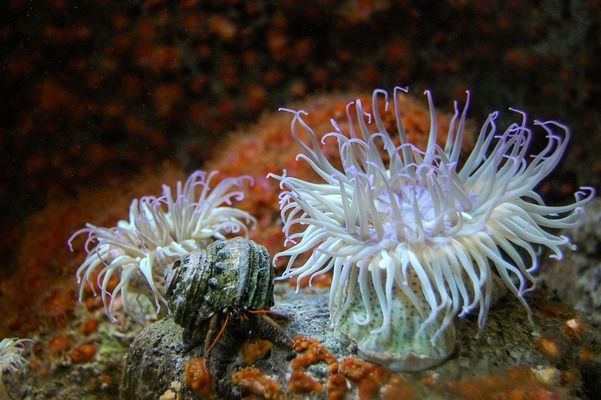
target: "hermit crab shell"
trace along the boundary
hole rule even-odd
[[[274,304],[273,287],[274,273],[267,250],[249,239],[239,238],[215,241],[204,250],[196,251],[188,254],[168,267],[165,274],[166,294],[170,312],[176,322],[186,330],[192,331],[203,326],[212,315],[225,309],[252,310],[270,309]]]

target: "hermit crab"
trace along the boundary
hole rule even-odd
[[[283,317],[269,309],[274,305],[273,285],[274,273],[267,250],[249,239],[238,237],[233,239],[215,241],[204,250],[195,251],[190,253],[168,266],[165,273],[166,295],[171,315],[178,324],[183,327],[185,339],[193,344],[198,343],[203,339],[198,336],[205,332],[204,351],[206,357],[225,331],[231,317],[248,322],[255,327],[268,326],[283,334],[282,328],[269,316]]]
[[[292,341],[273,318],[284,317],[270,310],[274,303],[274,272],[268,252],[264,247],[248,239],[238,237],[232,239],[215,241],[205,248],[189,252],[166,267],[164,277],[165,298],[169,309],[169,315],[144,329],[129,348],[121,386],[121,398],[156,398],[157,390],[164,390],[174,382],[186,383],[187,389],[182,388],[182,393],[193,391],[198,394],[199,386],[213,393],[215,398],[241,398],[240,393],[231,380],[232,373],[248,360],[248,350],[261,341],[265,350],[256,358],[269,358],[272,346],[291,350]],[[265,360],[268,364],[274,360]]]

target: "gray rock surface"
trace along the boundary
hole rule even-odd
[[[181,380],[188,356],[183,341],[182,328],[174,322],[172,318],[164,318],[144,329],[131,344],[125,360],[124,373],[121,385],[120,394],[120,399],[156,399],[163,393],[168,390],[172,382]]]
[[[540,277],[551,290],[563,301],[571,305],[577,310],[586,315],[595,328],[601,326],[601,199],[596,198],[584,208],[584,222],[579,228],[563,233],[569,236],[577,247],[574,251],[567,249],[563,260],[551,261],[541,267]]]

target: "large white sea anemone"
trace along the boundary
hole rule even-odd
[[[166,304],[163,294],[163,273],[166,266],[189,252],[205,247],[214,239],[223,239],[230,234],[248,233],[248,227],[255,223],[255,218],[245,211],[232,207],[232,201],[241,201],[244,196],[242,189],[245,181],[250,181],[251,177],[225,178],[211,190],[210,184],[217,172],[196,171],[190,175],[184,184],[179,181],[174,194],[168,185],[164,185],[161,197],[147,196],[132,201],[129,210],[129,220],[120,220],[115,227],[107,228],[86,224],[86,228],[76,231],[69,240],[69,247],[74,238],[81,234],[89,235],[85,244],[87,256],[77,272],[77,279],[80,286],[80,302],[87,282],[95,292],[93,279],[96,269],[101,268],[96,278],[107,314],[111,320],[116,321],[113,312],[116,298],[121,292],[124,308],[127,308],[127,294],[133,281],[143,279],[152,295],[158,312],[161,303]],[[109,292],[109,282],[116,273],[120,280],[113,290]]]
[[[284,110],[292,113],[291,134],[303,151],[298,157],[306,161],[324,182],[309,182],[286,175],[272,175],[284,190],[279,198],[287,242],[294,245],[275,256],[288,256],[289,260],[282,277],[311,277],[331,271],[333,276],[329,299],[332,326],[357,342],[360,355],[398,370],[417,370],[427,368],[445,359],[454,348],[454,318],[478,311],[478,325],[483,328],[494,296],[496,282],[501,282],[530,310],[523,295],[536,285],[534,274],[538,267],[539,247],[546,247],[554,258],[562,258],[562,246],[570,244],[567,237],[556,235],[553,230],[571,228],[580,222],[580,207],[594,196],[592,188],[583,188],[575,194],[576,202],[563,206],[547,206],[535,188],[558,164],[568,144],[569,132],[567,127],[555,121],[529,121],[525,113],[511,108],[518,120],[501,132],[496,130],[497,111],[489,115],[470,154],[464,157],[460,154],[469,98],[461,111],[457,102],[444,147],[438,144],[435,110],[430,92],[426,91],[431,123],[427,147],[421,150],[407,141],[397,100],[407,90],[396,87],[391,98],[385,90],[373,91],[371,112],[367,113],[359,99],[347,105],[348,133],[344,133],[336,122],[332,120],[334,130],[322,139],[337,141],[342,167],[327,159],[315,134],[303,119],[304,111]],[[535,129],[546,135],[547,145],[534,155],[528,153]],[[393,113],[397,129],[397,143],[385,127],[383,113]],[[296,263],[297,258],[304,253],[311,254],[304,263]]]

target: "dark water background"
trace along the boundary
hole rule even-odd
[[[261,113],[317,93],[409,85],[415,95],[430,87],[440,110],[450,111],[452,98],[464,99],[466,88],[472,91],[471,117],[480,122],[493,110],[506,110],[508,106],[526,109],[533,118],[554,118],[572,126],[573,140],[568,157],[545,190],[550,200],[570,197],[577,185],[599,185],[601,138],[600,92],[601,8],[600,1],[392,1],[204,1],[186,0],[169,2],[157,0],[120,2],[52,0],[48,2],[9,0],[2,6],[0,30],[0,89],[2,93],[0,120],[0,270],[6,277],[15,268],[13,257],[25,221],[51,201],[70,198],[83,188],[102,187],[133,178],[170,160],[188,170],[199,168],[228,132],[257,120]]]

